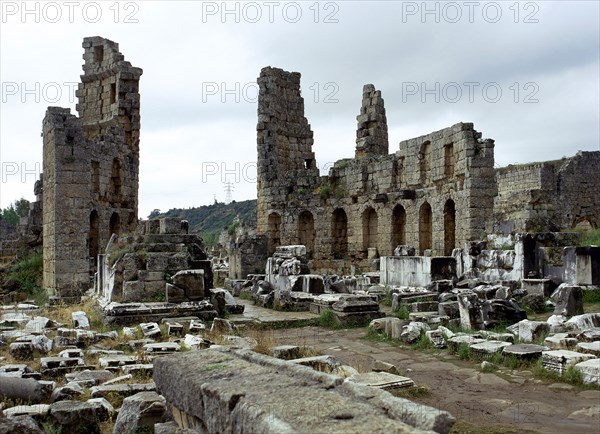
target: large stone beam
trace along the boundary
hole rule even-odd
[[[154,361],[154,380],[159,391],[166,399],[179,426],[209,433],[304,433],[308,432],[353,433],[418,433],[431,432],[448,433],[455,420],[449,413],[393,396],[387,392],[366,386],[345,382],[342,378],[319,372],[309,368],[245,350],[222,347],[214,347],[209,349],[161,357]]]

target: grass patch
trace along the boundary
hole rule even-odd
[[[591,231],[582,232],[580,235],[579,246],[588,246],[592,245],[599,246],[600,244],[600,229],[590,230]]]
[[[463,342],[459,344],[457,349],[456,354],[461,360],[467,360],[470,358],[471,354],[469,346],[469,344]]]
[[[333,311],[329,309],[324,309],[321,313],[318,319],[318,326],[325,328],[334,329],[339,328],[339,324],[335,315]]]
[[[245,291],[241,291],[239,295],[238,294],[238,298],[242,300],[246,300],[248,301],[252,300],[252,297],[250,292]]]
[[[409,399],[413,399],[429,395],[431,390],[426,386],[413,386],[413,387],[394,390],[389,391],[392,395],[397,397]]]
[[[422,351],[427,350],[434,348],[433,344],[425,334],[426,333],[422,332],[418,339],[412,344],[411,345],[413,349]]]
[[[400,305],[399,309],[396,311],[392,312],[392,314],[400,319],[404,320],[408,320],[410,312],[409,313],[408,309],[406,305]]]
[[[584,304],[600,304],[600,288],[596,289],[591,289],[583,290],[583,300]]]

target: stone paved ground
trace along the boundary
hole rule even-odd
[[[279,344],[310,345],[361,371],[369,370],[376,359],[393,364],[399,369],[400,373],[413,379],[417,385],[427,386],[429,393],[410,399],[451,412],[458,419],[457,432],[495,432],[586,433],[600,433],[600,390],[583,390],[567,384],[544,382],[535,378],[530,371],[503,368],[493,373],[483,373],[478,369],[479,365],[469,361],[463,361],[445,351],[435,352],[425,352],[364,339],[367,329],[328,330],[316,327],[305,327],[296,329],[284,329],[273,332]]]

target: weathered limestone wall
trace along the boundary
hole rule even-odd
[[[95,256],[104,249],[111,235],[135,231],[137,223],[140,113],[139,80],[143,70],[131,66],[118,50],[118,44],[100,37],[84,38],[84,74],[77,93],[79,117],[72,115],[69,109],[49,107],[43,123],[44,145],[44,192],[43,196],[44,284],[51,294],[65,299],[76,298],[90,286],[90,277],[95,270]]]
[[[597,187],[600,183],[600,152],[579,152],[573,157],[555,161],[510,166],[496,170],[496,178],[498,185],[498,195],[494,201],[494,221],[488,225],[488,230],[505,234],[530,231],[542,232],[573,228],[579,225],[596,228],[600,226],[600,197],[597,193]]]
[[[470,123],[459,123],[451,127],[400,143],[399,152],[387,155],[387,126],[381,93],[371,85],[364,86],[362,104],[358,117],[356,159],[339,160],[331,169],[328,176],[319,178],[312,150],[312,132],[304,115],[303,103],[300,93],[300,74],[264,67],[259,78],[258,167],[258,187],[257,232],[268,236],[270,255],[277,245],[305,244],[313,270],[332,269],[331,260],[344,260],[346,273],[352,262],[368,269],[370,260],[378,256],[390,256],[398,244],[413,244],[421,254],[447,255],[467,241],[485,238],[486,223],[491,218],[496,186],[493,167],[494,140],[483,139]]]

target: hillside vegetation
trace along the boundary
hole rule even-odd
[[[211,246],[217,243],[220,232],[231,227],[234,219],[237,215],[250,226],[254,227],[256,223],[256,200],[247,200],[238,202],[234,201],[229,204],[217,203],[207,206],[196,207],[185,209],[175,208],[163,213],[158,212],[154,212],[148,217],[155,218],[167,217],[178,218],[189,222],[190,232],[197,233],[201,235],[207,246]]]

